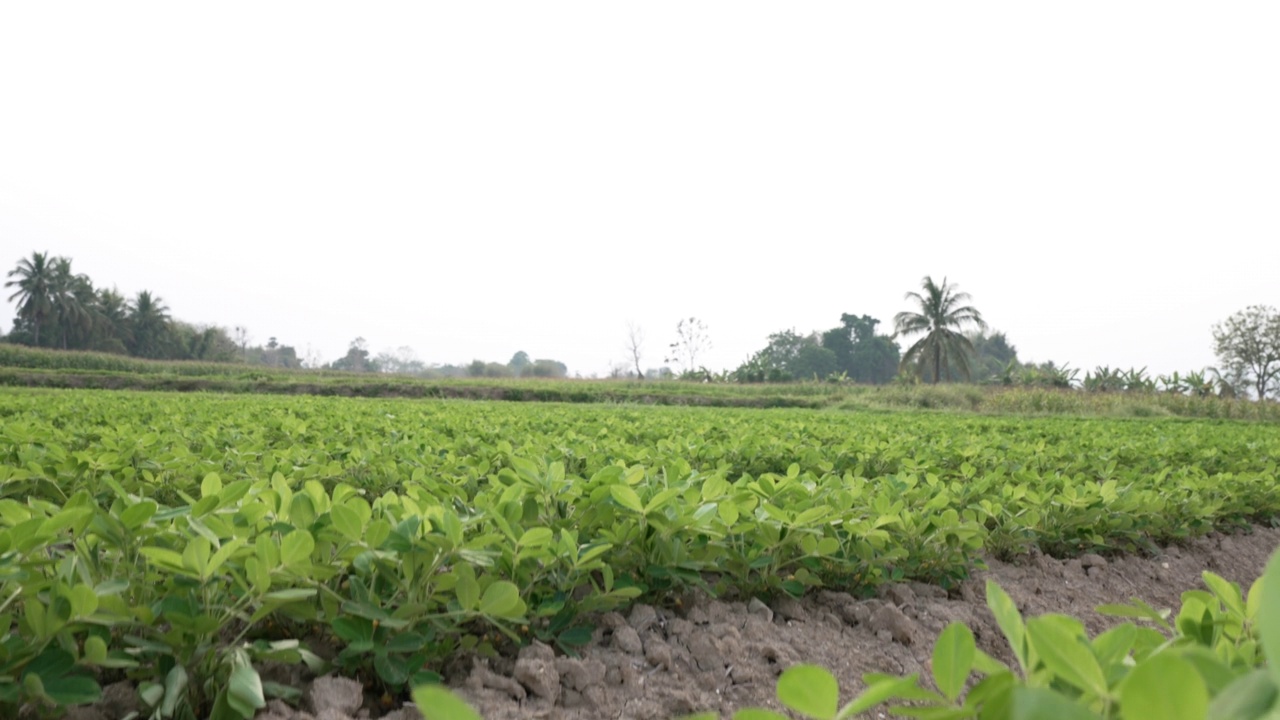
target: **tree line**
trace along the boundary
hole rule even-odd
[[[70,258],[34,251],[29,258],[21,258],[7,276],[5,288],[11,291],[8,300],[18,305],[13,327],[3,341],[43,348],[103,352],[149,359],[236,362],[284,368],[309,368],[359,372],[384,372],[430,377],[534,377],[561,378],[567,375],[567,366],[556,360],[531,358],[519,350],[507,364],[477,360],[461,365],[429,365],[416,358],[410,347],[372,355],[364,338],[355,338],[344,356],[328,363],[300,356],[297,349],[271,336],[265,344],[252,345],[246,328],[239,326],[229,329],[214,325],[197,325],[176,319],[160,296],[145,289],[128,298],[115,288],[97,287],[89,276],[74,271]]]

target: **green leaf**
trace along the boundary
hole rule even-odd
[[[237,664],[232,671],[228,680],[227,693],[227,701],[230,707],[245,718],[252,718],[255,711],[264,708],[266,704],[260,676],[249,664]]]
[[[486,588],[479,603],[479,612],[485,615],[497,618],[512,619],[518,618],[524,614],[525,606],[519,595],[519,591],[515,584],[508,581],[498,581]]]
[[[90,636],[85,639],[83,654],[83,661],[89,664],[98,665],[107,660],[108,650],[106,643],[101,637],[95,636]]]
[[[1245,616],[1245,606],[1239,586],[1209,571],[1202,572],[1202,578],[1205,583],[1222,602],[1225,607],[1242,618]]]
[[[1152,656],[1134,667],[1120,686],[1121,716],[1125,720],[1145,720],[1159,717],[1163,720],[1203,720],[1208,710],[1209,698],[1204,682],[1191,664],[1169,652],[1163,652]]]
[[[553,538],[553,532],[550,528],[544,527],[536,527],[528,530],[522,535],[517,544],[523,548],[538,548],[550,544]]]
[[[430,685],[415,688],[412,693],[413,701],[426,720],[483,720],[479,714],[472,709],[462,700],[449,690],[438,685]]]
[[[1077,703],[1049,689],[1029,687],[1015,687],[1012,692],[1011,709],[1008,720],[1099,720],[1099,716],[1092,712],[1085,706]],[[1150,720],[1155,720],[1161,716],[1154,715],[1142,716]]]
[[[610,486],[610,492],[614,500],[623,507],[636,512],[643,514],[644,510],[640,497],[631,487],[619,484]]]
[[[218,495],[222,490],[223,486],[219,474],[210,472],[204,477],[201,484],[201,490],[202,498],[205,498]]]
[[[179,702],[183,699],[189,679],[187,672],[181,665],[175,665],[166,676],[164,687],[164,698],[160,708],[162,717],[172,717]]]
[[[1005,636],[1024,674],[1028,672],[1026,647],[1026,629],[1021,616],[1011,598],[993,580],[987,580],[986,590],[987,604],[992,612],[1002,632]]]
[[[1238,678],[1220,692],[1209,705],[1207,720],[1251,720],[1263,717],[1267,711],[1275,708],[1278,694],[1276,685],[1266,669],[1258,669]]]
[[[53,678],[41,677],[45,694],[57,704],[65,706],[89,704],[97,701],[101,696],[101,688],[91,677],[75,674]]]
[[[1044,664],[1058,678],[1097,697],[1105,697],[1108,687],[1105,676],[1091,648],[1086,642],[1082,628],[1077,620],[1066,616],[1049,614],[1027,620],[1026,629],[1029,641]]]
[[[335,504],[329,511],[331,523],[343,536],[352,542],[360,542],[362,538],[363,524],[359,514],[354,510],[342,504]]]
[[[939,636],[934,648],[932,670],[936,686],[949,701],[955,701],[961,692],[973,666],[976,647],[973,634],[965,624],[960,622],[952,622]]]
[[[143,500],[125,509],[120,515],[120,521],[130,530],[135,530],[144,524],[153,517],[158,509],[158,505],[154,501],[148,500]]]
[[[395,634],[386,644],[385,648],[388,653],[412,653],[422,649],[426,644],[426,638],[418,633],[412,632]]]
[[[462,572],[462,568],[458,568],[455,572],[457,572],[458,578],[454,591],[461,609],[468,612],[476,609],[480,599],[480,586],[472,572]]]
[[[283,537],[280,547],[280,555],[282,563],[287,567],[291,567],[308,563],[315,546],[314,538],[307,530],[296,529]]]
[[[1260,588],[1262,597],[1259,601],[1258,628],[1265,656],[1269,659],[1268,667],[1271,671],[1274,684],[1280,687],[1280,550],[1272,555],[1263,576],[1263,581]]]
[[[380,679],[392,687],[403,685],[408,680],[409,669],[403,659],[398,656],[393,657],[383,654],[377,654],[374,659],[374,667]]]
[[[223,544],[212,556],[208,562],[206,572],[202,575],[206,578],[210,577],[216,574],[220,568],[230,557],[246,543],[246,538],[242,537],[237,537]]]
[[[835,720],[839,699],[838,683],[833,675],[823,667],[809,664],[800,664],[792,666],[782,673],[777,683],[777,699],[789,708],[816,720]]]
[[[263,600],[275,603],[289,603],[302,601],[312,598],[317,594],[317,590],[308,588],[290,588],[267,593],[263,596]]]
[[[869,682],[866,690],[847,705],[841,709],[837,716],[837,720],[843,720],[859,713],[864,712],[891,699],[912,697],[918,689],[918,676],[913,674],[907,677],[882,679],[875,682]]]

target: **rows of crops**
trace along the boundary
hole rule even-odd
[[[145,702],[172,715],[248,717],[264,698],[293,691],[261,681],[254,667],[265,661],[321,663],[299,640],[322,640],[340,650],[333,664],[399,692],[458,651],[534,636],[569,647],[589,637],[590,613],[695,587],[727,596],[802,592],[817,585],[863,592],[888,579],[911,578],[948,583],[966,575],[983,553],[1012,554],[1036,545],[1055,553],[1135,548],[1212,529],[1280,518],[1280,435],[1273,426],[1221,422],[1011,419],[933,415],[866,415],[814,411],[620,407],[8,390],[0,393],[0,622],[11,632],[0,646],[0,704],[35,699],[58,703],[84,701],[98,691],[91,668],[137,679]]]

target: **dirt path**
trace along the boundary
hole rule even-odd
[[[726,717],[743,706],[779,707],[774,698],[775,677],[791,663],[808,662],[825,665],[840,679],[843,703],[861,689],[860,675],[869,672],[925,674],[934,639],[946,624],[956,619],[969,623],[984,651],[1011,662],[1004,640],[985,607],[985,579],[996,579],[1027,616],[1057,611],[1078,616],[1096,633],[1115,622],[1092,611],[1097,605],[1140,597],[1156,607],[1178,608],[1181,591],[1202,587],[1201,572],[1208,569],[1248,589],[1280,542],[1280,529],[1255,528],[1249,533],[1226,536],[1216,534],[1165,549],[1159,557],[1082,558],[1063,561],[1036,554],[1011,563],[995,562],[951,593],[929,585],[907,584],[884,587],[879,599],[857,600],[845,593],[819,592],[800,601],[783,599],[770,605],[691,598],[679,612],[638,605],[626,613],[602,616],[594,638],[578,658],[566,658],[541,645],[526,647],[514,658],[470,662],[449,681],[486,719],[529,718],[668,720],[695,711],[716,710]],[[359,684],[340,678],[321,678],[307,692],[311,713],[291,710],[278,702],[258,720],[344,720],[350,717],[378,717],[372,703],[362,702]],[[408,720],[419,716],[409,706],[384,717]]]

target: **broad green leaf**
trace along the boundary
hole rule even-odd
[[[544,527],[536,527],[528,530],[520,537],[518,545],[525,548],[539,548],[550,544],[553,538],[553,532],[550,528]]]
[[[868,683],[867,689],[838,712],[837,720],[844,720],[893,699],[906,699],[917,695],[913,691],[917,689],[918,675],[912,675],[907,677],[897,678],[888,678]]]
[[[143,525],[155,515],[158,509],[158,505],[154,501],[148,500],[143,500],[125,509],[120,515],[121,522],[130,530],[135,530]]]
[[[838,683],[832,674],[821,666],[806,664],[798,664],[790,667],[779,677],[776,690],[778,700],[787,707],[815,720],[834,720],[837,713],[839,698]]]
[[[207,498],[213,496],[217,496],[222,490],[223,486],[219,474],[210,472],[204,477],[201,484],[201,490],[202,498]]]
[[[308,531],[301,529],[297,529],[283,537],[280,546],[280,554],[281,560],[286,567],[292,567],[308,563],[315,546],[314,539]],[[295,497],[305,497],[303,494]]]
[[[1204,582],[1223,603],[1226,608],[1242,617],[1245,615],[1245,607],[1239,586],[1209,571],[1204,571],[1201,576]]]
[[[237,551],[246,543],[246,539],[242,537],[237,537],[223,544],[219,550],[213,554],[208,563],[207,570],[204,574],[206,578],[217,574],[222,565]]]
[[[485,590],[478,606],[479,612],[492,617],[508,619],[517,618],[523,615],[525,609],[524,604],[520,598],[518,588],[512,583],[508,581],[498,581],[488,586]]]
[[[1151,718],[1166,720],[1205,720],[1209,702],[1208,692],[1202,679],[1191,664],[1170,652],[1164,652],[1152,656],[1134,667],[1119,687],[1121,706],[1121,717],[1125,720],[1147,720]]]
[[[163,717],[173,717],[175,710],[180,702],[184,699],[189,677],[182,665],[175,665],[165,677],[164,698],[160,709]]]
[[[380,679],[388,685],[392,687],[400,686],[407,682],[409,675],[409,670],[403,658],[396,656],[389,656],[379,652],[374,659],[374,667]]]
[[[616,502],[623,507],[636,512],[643,514],[644,510],[643,505],[639,496],[631,487],[619,484],[610,486],[610,491],[611,495]]]
[[[329,514],[332,525],[347,539],[352,542],[360,542],[362,538],[363,524],[358,513],[354,510],[342,504],[335,504],[330,509]]]
[[[1095,637],[1092,643],[1094,653],[1104,670],[1114,664],[1120,662],[1127,656],[1137,637],[1138,632],[1137,627],[1130,623],[1124,623],[1102,633]]]
[[[1098,715],[1090,711],[1087,707],[1046,688],[1026,687],[1015,687],[1012,692],[1010,720],[1101,720]],[[1150,720],[1155,720],[1159,715],[1145,716]]]
[[[945,628],[936,641],[933,653],[932,670],[936,686],[952,702],[959,696],[972,669],[976,647],[973,634],[965,624],[960,622],[953,622]]]
[[[461,609],[465,611],[472,611],[478,608],[480,598],[480,587],[472,572],[462,572],[460,567],[457,571],[458,579],[454,591]]]
[[[1264,652],[1275,684],[1280,687],[1280,550],[1272,554],[1263,576],[1263,581],[1260,589],[1262,597],[1259,601],[1258,626]]]
[[[90,704],[98,700],[101,696],[101,687],[90,677],[82,675],[71,674],[53,678],[41,677],[44,693],[57,704],[65,706]]]
[[[1266,712],[1276,707],[1278,695],[1276,684],[1266,669],[1258,669],[1238,678],[1220,692],[1209,705],[1207,720],[1251,720],[1264,717]]]
[[[70,592],[70,601],[73,618],[86,618],[94,614],[98,608],[99,598],[95,590],[87,585],[75,585]]]
[[[1013,601],[994,581],[988,580],[986,586],[987,605],[992,612],[998,625],[1008,642],[1025,675],[1028,671],[1026,652],[1026,631],[1024,622]]]
[[[1069,617],[1049,614],[1031,619],[1026,624],[1027,635],[1038,656],[1055,676],[1068,683],[1097,697],[1105,697],[1108,689],[1106,678],[1096,658],[1079,629],[1079,621]]]
[[[264,708],[266,704],[260,676],[250,665],[237,664],[232,671],[228,680],[227,693],[227,701],[231,708],[240,713],[242,717],[249,718],[253,716],[255,711]]]
[[[479,714],[472,709],[462,700],[449,690],[438,685],[429,685],[415,688],[412,693],[414,703],[423,715],[425,720],[483,720]]]
[[[203,537],[197,537],[189,540],[182,555],[183,561],[183,566],[202,577],[207,577],[207,570],[211,554],[211,546],[208,540]]]
[[[101,637],[94,636],[90,636],[85,639],[84,643],[83,660],[87,663],[93,665],[99,665],[106,661],[108,656],[108,649],[106,643]]]

